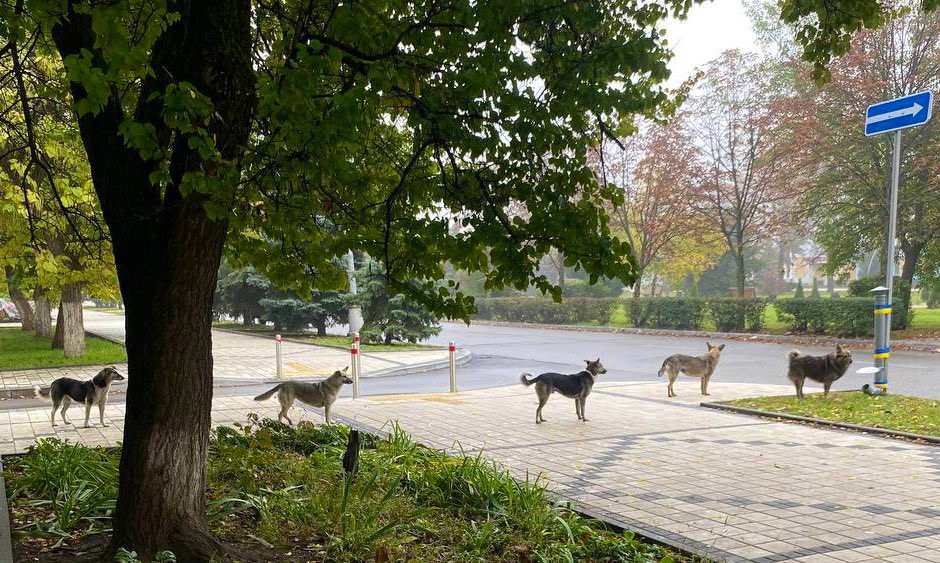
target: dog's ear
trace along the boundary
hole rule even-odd
[[[839,344],[837,344],[836,349],[836,353],[839,354],[843,354],[844,351],[841,345]]]
[[[342,372],[344,373],[348,372],[349,368],[349,366],[345,366],[347,367],[343,368]]]
[[[593,362],[589,360],[584,360],[586,364],[590,365]]]
[[[725,348],[725,344],[722,344],[718,346],[718,350],[721,351]]]
[[[709,350],[711,350],[713,347],[710,343],[706,341],[706,345]]]

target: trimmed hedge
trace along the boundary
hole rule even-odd
[[[525,297],[511,298],[479,298],[475,300],[477,311],[475,317],[482,320],[487,320],[549,324],[573,324],[589,322],[608,323],[615,308],[620,305],[621,300],[614,298],[570,298],[558,303],[546,298]]]
[[[651,297],[630,300],[626,304],[627,311],[632,325],[637,328],[653,328],[683,330],[695,330],[700,329],[707,313],[707,302],[703,299],[693,298]]]
[[[861,336],[872,335],[874,326],[873,309],[873,300],[869,297],[847,297],[839,299],[780,299],[775,304],[780,319],[787,324],[788,330],[801,333],[824,333],[842,336]],[[901,314],[892,315],[892,330],[901,330],[906,324],[903,312],[906,308],[902,299],[896,299],[895,311],[901,311]]]
[[[718,331],[723,332],[759,332],[763,329],[764,314],[769,300],[762,298],[745,299],[737,298],[724,298],[720,299],[710,299],[707,304]]]

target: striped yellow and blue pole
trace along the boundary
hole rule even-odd
[[[888,288],[880,286],[872,290],[874,297],[874,324],[875,340],[874,361],[875,367],[880,368],[874,375],[874,381],[875,393],[883,394],[888,392],[888,360],[890,356],[890,337],[892,305],[890,301]]]

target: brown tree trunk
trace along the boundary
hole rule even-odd
[[[11,267],[6,267],[5,271],[7,283],[11,299],[16,307],[20,317],[22,330],[27,331],[31,331],[35,330],[35,317],[33,309],[27,297],[22,291],[19,285],[15,270]]]
[[[911,294],[913,279],[920,256],[924,249],[924,245],[915,243],[909,244],[905,244],[902,240],[901,251],[904,258],[904,263],[900,275],[901,279],[907,283],[899,288],[896,283],[894,291],[895,295],[894,299],[896,304],[898,298],[903,299],[906,309],[898,312],[904,315],[899,328],[906,329],[908,324],[910,308],[911,308]]]
[[[119,128],[128,117],[114,96],[99,112],[82,114],[78,120],[95,187],[111,235],[120,286],[124,298],[128,373],[125,420],[117,503],[113,514],[111,555],[121,547],[137,551],[139,559],[147,561],[164,548],[173,551],[180,563],[202,563],[212,560],[222,548],[210,532],[206,516],[206,466],[211,418],[213,360],[211,345],[212,301],[228,224],[223,220],[210,220],[205,211],[206,197],[194,191],[184,195],[181,183],[185,172],[204,174],[217,197],[233,189],[238,170],[221,171],[218,163],[204,160],[187,145],[187,134],[167,132],[161,114],[164,105],[160,95],[171,83],[188,82],[213,102],[213,115],[207,127],[224,162],[237,163],[249,135],[254,109],[254,72],[251,62],[251,3],[247,0],[219,0],[212,2],[180,0],[173,5],[179,17],[152,46],[150,64],[155,73],[143,80],[134,119],[151,123],[176,141],[170,147],[170,183],[164,188],[154,187],[148,178],[155,165],[126,145]],[[52,28],[54,41],[63,58],[96,48],[91,17],[74,9],[79,3],[69,3],[70,12]],[[84,98],[84,87],[75,83],[70,86],[74,99]]]
[[[317,336],[321,337],[326,336],[326,332],[327,328],[325,319],[318,321],[316,325],[317,327]]]
[[[57,339],[60,332],[61,325],[62,346],[65,358],[74,358],[84,355],[85,349],[85,335],[83,323],[83,313],[81,295],[81,287],[79,283],[70,283],[63,286],[59,312],[59,320],[56,331]]]
[[[34,291],[35,315],[35,333],[37,337],[46,338],[52,338],[53,334],[52,328],[51,307],[50,303],[46,295],[44,288],[38,286]]]
[[[52,349],[64,349],[64,329],[65,325],[62,302],[61,301],[57,310],[56,320],[52,344]]]
[[[565,274],[564,255],[561,251],[556,251],[556,264],[558,281],[558,285],[560,289],[564,292],[566,280]]]
[[[738,296],[743,298],[745,295],[746,279],[744,259],[744,251],[743,244],[739,241],[734,253],[735,257],[737,290]]]

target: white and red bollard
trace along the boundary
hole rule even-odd
[[[277,379],[282,379],[282,337],[279,333],[275,335],[276,353],[276,375]]]
[[[450,393],[457,393],[456,364],[456,346],[455,342],[451,341],[448,346],[450,375]]]
[[[351,359],[351,365],[353,385],[353,398],[356,399],[359,397],[359,379],[361,371],[360,338],[359,333],[353,333],[353,341],[350,349]]]

